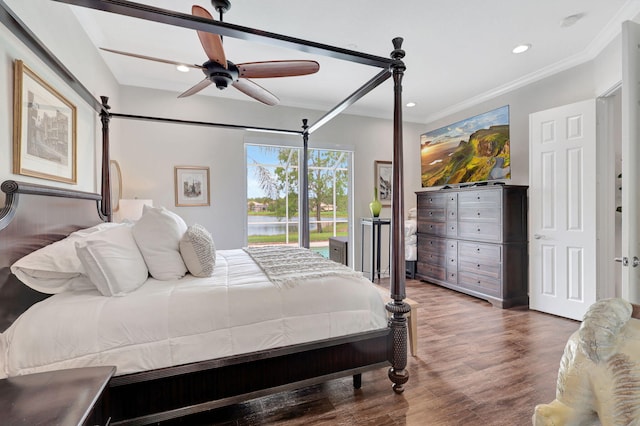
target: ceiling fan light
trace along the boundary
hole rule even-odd
[[[177,65],[176,68],[179,71],[185,73],[189,71],[189,67],[185,66],[187,65],[179,64],[181,65]]]
[[[512,53],[517,54],[523,53],[527,51],[531,48],[531,44],[521,44],[519,45],[518,45],[512,49]]]

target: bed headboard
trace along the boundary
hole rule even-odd
[[[18,259],[40,248],[65,237],[75,230],[92,226],[104,221],[99,212],[99,203],[102,197],[98,194],[77,191],[19,182],[9,180],[2,183],[0,188],[5,194],[5,206],[0,211],[0,333],[5,331],[16,318],[30,306],[49,296],[33,290],[20,282],[10,271],[10,266]]]

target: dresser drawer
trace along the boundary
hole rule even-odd
[[[458,211],[458,217],[460,221],[494,222],[498,224],[501,220],[501,211],[500,207],[496,206],[470,206],[468,207],[461,207]]]
[[[446,228],[445,232],[447,237],[451,237],[453,238],[457,237],[458,233],[458,227],[457,222],[447,222],[446,224]]]
[[[430,252],[431,253],[439,253],[444,254],[446,249],[446,240],[439,238],[433,238],[428,236],[422,235],[418,235],[418,250],[422,253]]]
[[[446,266],[446,258],[443,254],[434,252],[430,252],[419,252],[418,256],[420,261],[420,262],[427,263],[431,265]]]
[[[501,246],[492,244],[487,244],[471,242],[466,242],[460,241],[458,244],[458,253],[460,258],[470,258],[472,262],[476,261],[478,259],[489,259],[499,263],[502,261]]]
[[[456,269],[447,268],[446,271],[446,279],[445,277],[446,282],[447,282],[451,284],[457,284],[458,282],[458,274]]]
[[[473,222],[462,222],[461,220],[458,224],[458,236],[462,238],[487,241],[493,241],[497,242],[501,241],[501,223]]]
[[[446,209],[444,208],[429,208],[424,210],[423,218],[428,221],[439,222],[443,222],[447,219],[445,219],[446,215]]]
[[[497,279],[501,278],[501,263],[497,261],[486,259],[474,261],[471,259],[461,259],[458,263],[458,268],[460,272],[468,272],[481,275],[487,277]]]
[[[491,204],[496,206],[496,207],[501,205],[501,190],[499,189],[491,190],[467,191],[460,192],[458,195],[458,205],[461,207],[466,206],[470,204]]]
[[[447,256],[456,256],[457,258],[458,250],[458,241],[456,240],[446,240],[446,250]]]
[[[434,222],[418,220],[417,225],[417,232],[440,236],[445,236],[447,229],[447,224],[444,222]]]
[[[419,261],[418,260],[416,268],[416,272],[417,274],[427,278],[432,278],[437,280],[444,281],[446,272],[445,268],[441,266],[429,264]]]
[[[446,206],[447,200],[446,194],[442,193],[434,192],[426,192],[424,193],[420,193],[417,198],[417,207],[419,210],[437,207],[441,207],[443,208]]]
[[[458,274],[458,284],[466,288],[490,295],[495,296],[500,296],[501,292],[501,281],[498,279],[494,279],[477,274],[470,273],[465,271],[460,271]]]

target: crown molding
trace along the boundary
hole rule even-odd
[[[570,57],[505,84],[456,104],[450,106],[426,117],[426,123],[432,122],[472,107],[533,83],[594,59],[621,33],[622,22],[633,19],[640,14],[640,0],[628,0],[623,6],[583,51]]]

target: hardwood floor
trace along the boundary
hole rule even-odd
[[[410,377],[403,395],[393,393],[385,368],[363,374],[361,389],[354,391],[350,377],[291,392],[284,392],[162,424],[209,425],[213,424],[234,425],[407,425],[454,426],[462,425],[505,426],[530,425],[534,406],[554,400],[557,373],[566,340],[580,326],[578,322],[520,308],[504,310],[493,307],[487,302],[430,284],[414,280],[407,280],[407,296],[420,303],[418,311],[418,357],[409,357],[408,368]]]

